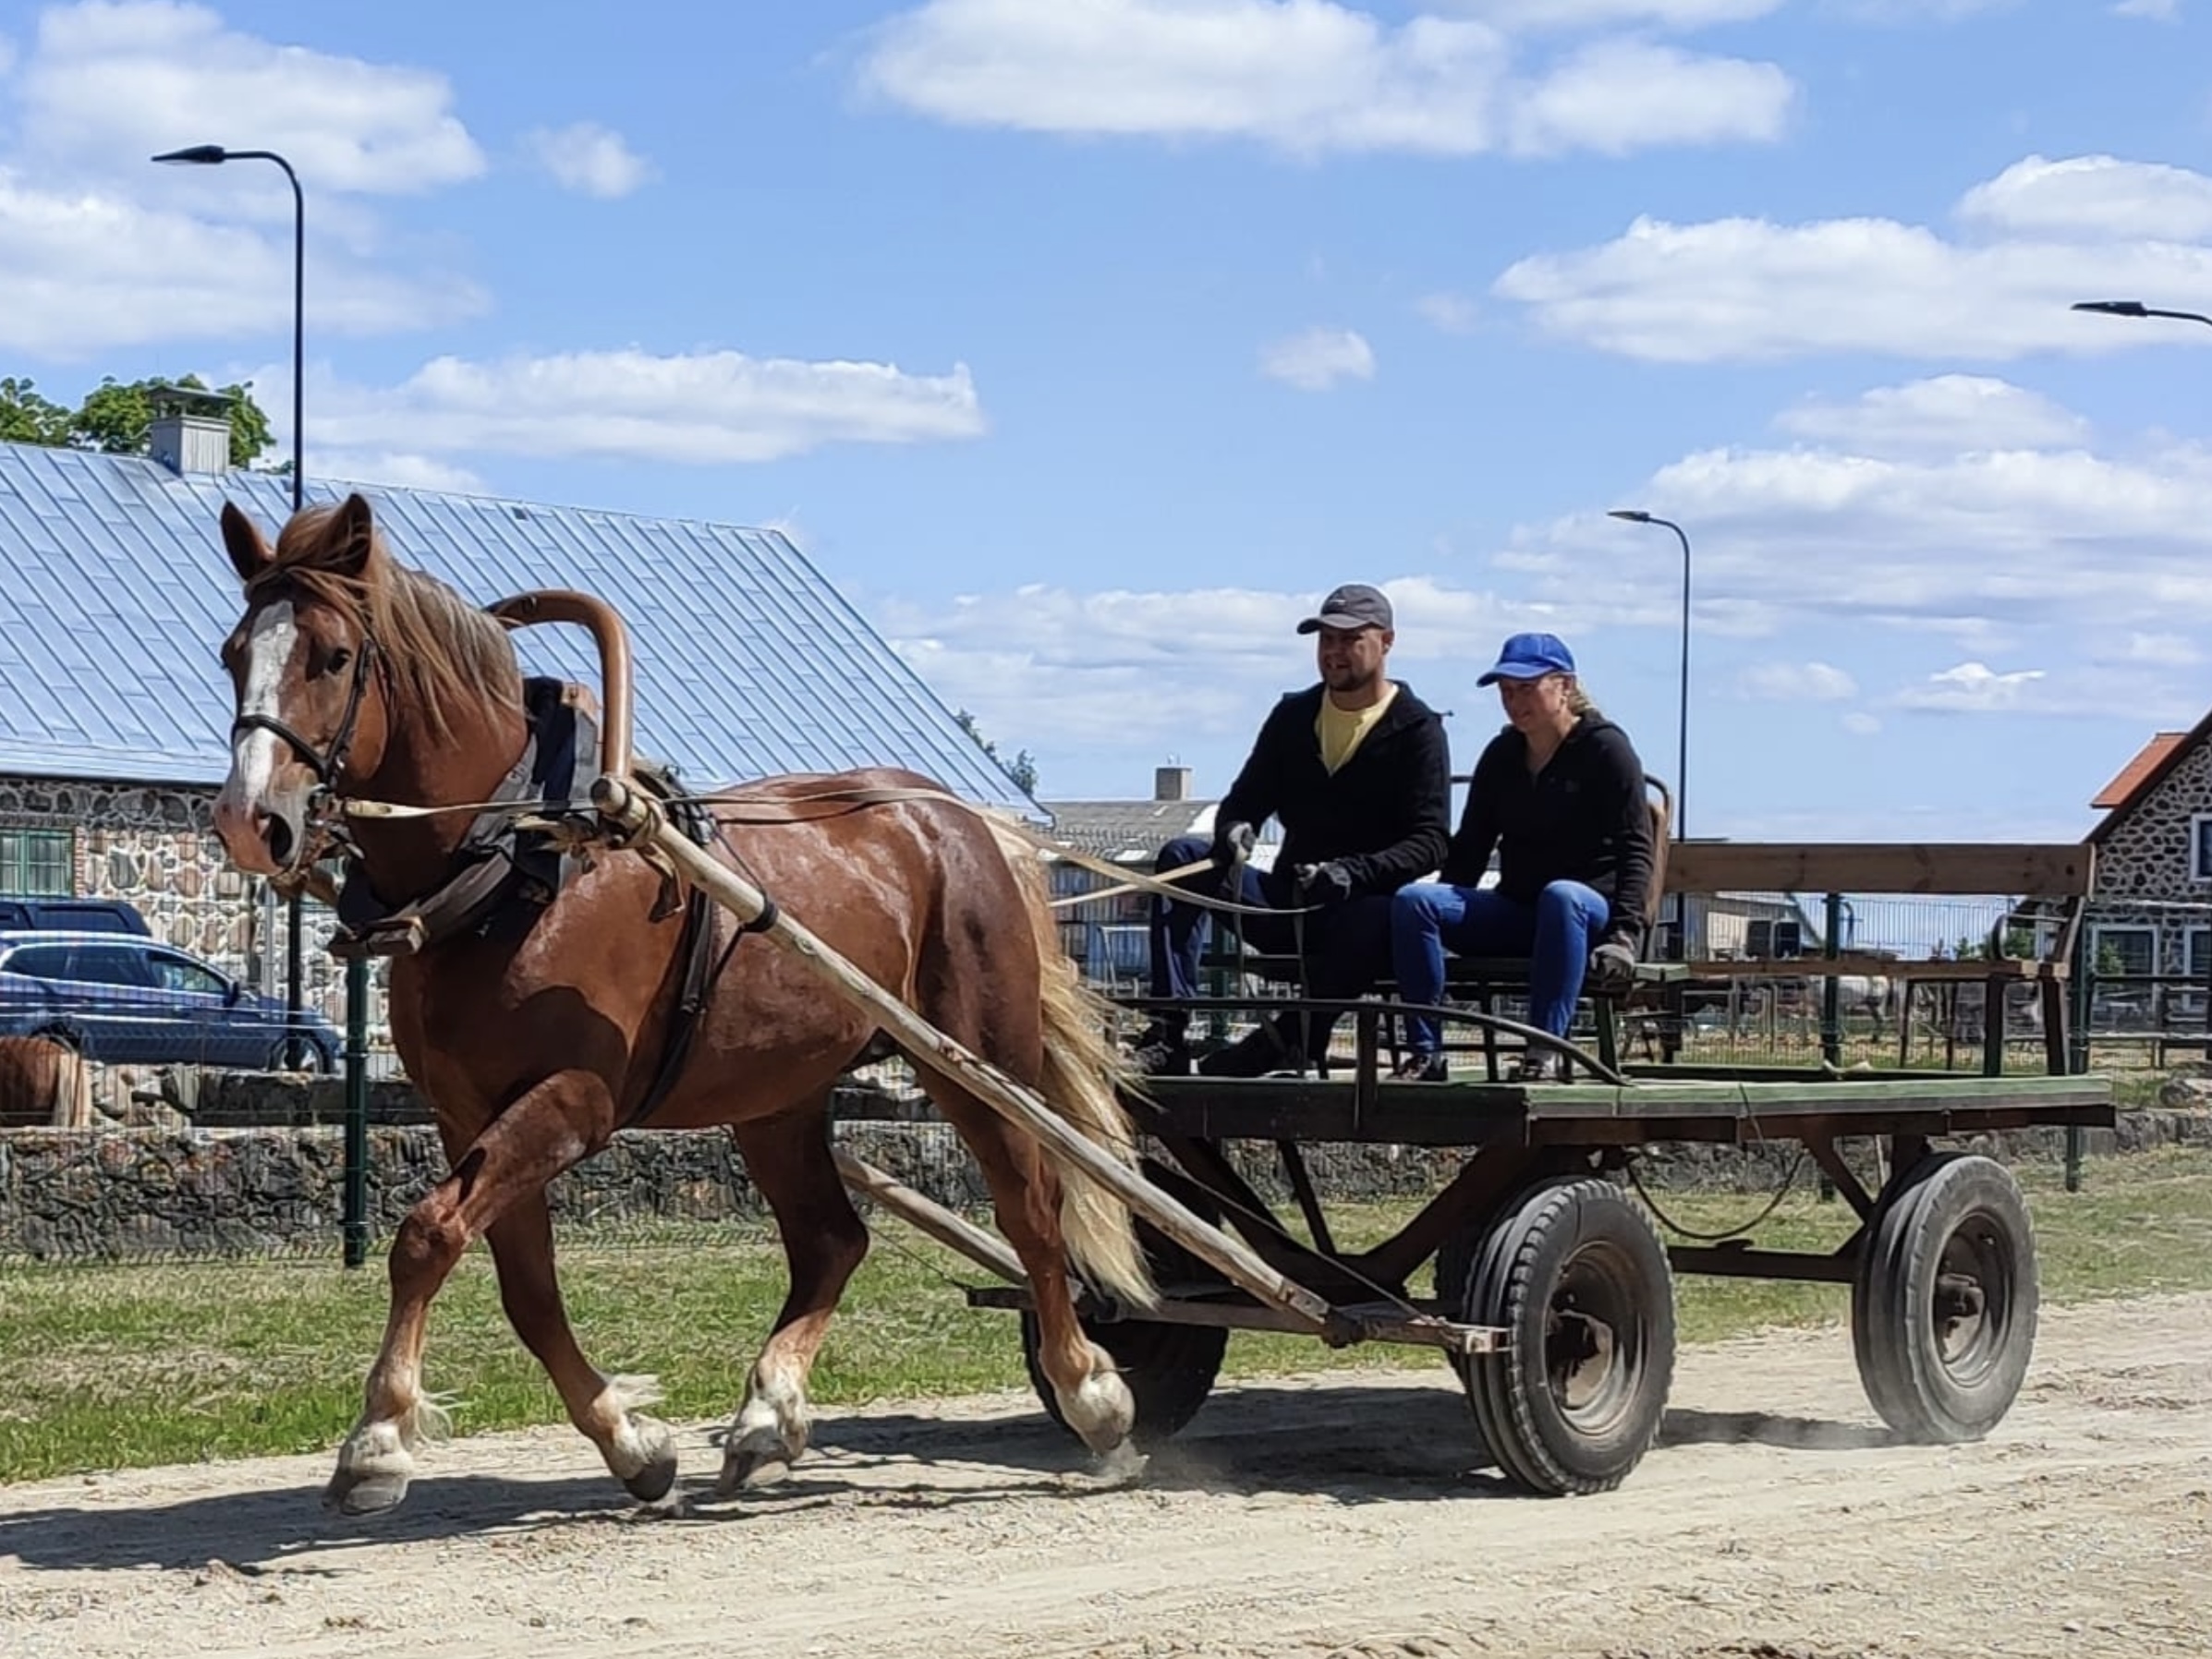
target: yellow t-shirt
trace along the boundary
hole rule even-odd
[[[1325,770],[1334,774],[1353,755],[1392,702],[1398,688],[1392,682],[1375,704],[1361,709],[1348,710],[1338,708],[1327,694],[1323,696],[1315,725]]]

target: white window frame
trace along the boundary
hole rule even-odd
[[[2145,973],[2156,974],[2159,972],[2159,928],[2154,924],[2143,923],[2093,925],[2090,930],[2090,962],[2092,973],[2102,953],[2102,945],[2108,935],[2146,935],[2150,942]],[[2132,987],[2127,994],[2133,994]]]
[[[2193,882],[2212,884],[2212,813],[2193,815],[2190,823],[2190,878]]]

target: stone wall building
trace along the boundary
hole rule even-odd
[[[290,481],[269,473],[179,471],[183,456],[225,453],[225,443],[192,443],[157,420],[153,459],[0,443],[0,891],[126,898],[145,913],[154,934],[271,991],[283,991],[285,908],[227,865],[212,830],[212,800],[228,768],[232,693],[217,652],[242,609],[237,582],[222,545],[218,515],[234,501],[273,536],[290,513]],[[638,750],[699,783],[876,764],[912,766],[971,800],[1044,819],[916,674],[780,532],[440,492],[309,480],[310,506],[365,495],[392,552],[482,603],[532,588],[576,587],[611,601],[626,620],[632,640]],[[516,636],[526,670],[598,685],[599,667],[581,630],[541,627]],[[303,935],[306,1000],[343,1020],[342,973],[322,950],[330,918],[310,903]],[[164,419],[181,429],[221,424],[180,414]]]
[[[2096,987],[2091,1026],[2142,1025],[2163,1031],[2204,1022],[2207,1009],[2205,992],[2178,981],[2212,982],[2212,712],[2190,731],[2157,733],[2091,803],[2106,814],[2086,838],[2097,849],[2095,889],[2084,917],[2086,961],[2108,982]],[[2168,975],[2178,982],[2159,987],[2110,983],[2114,972],[2130,975]]]

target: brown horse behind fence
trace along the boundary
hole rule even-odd
[[[422,1382],[430,1301],[469,1244],[489,1240],[509,1322],[551,1374],[570,1416],[633,1496],[659,1499],[677,1474],[674,1437],[639,1410],[654,1398],[650,1378],[605,1375],[584,1358],[557,1290],[546,1185],[632,1122],[666,1131],[727,1125],[781,1229],[791,1288],[725,1438],[722,1491],[780,1478],[807,1444],[808,1371],[869,1237],[837,1175],[827,1128],[832,1086],[871,1050],[872,1023],[774,950],[744,948],[733,917],[693,908],[639,853],[602,851],[545,880],[522,870],[484,893],[470,885],[510,816],[465,811],[406,819],[352,817],[347,912],[388,918],[419,902],[424,943],[393,963],[389,1010],[395,1047],[436,1116],[452,1172],[409,1212],[392,1242],[390,1321],[327,1496],[350,1513],[385,1508],[403,1498],[419,1443],[442,1420]],[[370,801],[421,806],[514,799],[540,747],[512,644],[499,623],[387,554],[362,498],[294,515],[273,548],[235,504],[221,520],[247,606],[223,653],[237,693],[232,769],[216,805],[217,828],[232,861],[249,873],[298,880],[322,838],[334,803]],[[1017,856],[980,814],[914,800],[804,815],[843,788],[930,784],[913,774],[888,770],[776,780],[716,795],[713,845],[778,903],[934,1025],[1055,1103],[1072,1123],[1124,1158],[1133,1156],[1105,1015],[1062,955],[1035,859]],[[1153,1295],[1127,1213],[1089,1181],[1054,1170],[1039,1146],[945,1075],[921,1068],[922,1086],[975,1154],[1037,1298],[1042,1363],[1069,1423],[1100,1455],[1124,1453],[1134,1411],[1126,1386],[1076,1323],[1067,1255],[1102,1290],[1141,1305]]]
[[[0,1036],[0,1125],[37,1125],[79,1129],[91,1127],[92,1113],[91,1075],[83,1057],[71,1046],[43,1036]]]

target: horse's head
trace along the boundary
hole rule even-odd
[[[324,797],[376,772],[387,739],[387,710],[367,594],[389,572],[365,502],[356,494],[335,508],[310,509],[294,516],[273,549],[236,504],[226,504],[221,516],[225,547],[247,591],[247,610],[221,648],[236,694],[230,772],[214,805],[215,827],[229,856],[241,870],[266,876],[295,876],[314,854],[316,811]]]

